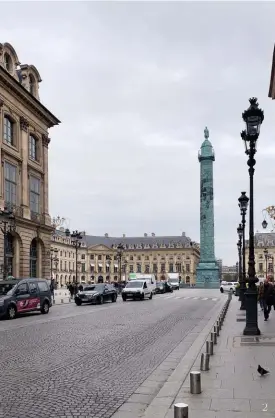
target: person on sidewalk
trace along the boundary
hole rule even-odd
[[[263,312],[264,308],[264,284],[265,283],[261,282],[258,288],[258,299],[260,306]]]
[[[264,313],[265,321],[267,321],[268,320],[271,309],[274,304],[274,286],[270,283],[268,279],[266,279],[264,283],[263,299]]]

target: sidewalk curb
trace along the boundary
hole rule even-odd
[[[227,301],[227,297],[222,297],[222,299],[214,305],[210,311],[211,316],[201,332],[191,330],[191,334],[193,333],[198,334],[187,351],[180,359],[172,373],[163,380],[156,370],[163,365],[172,362],[173,352],[178,351],[180,346],[184,343],[184,338],[157,368],[153,371],[128,400],[114,413],[113,418],[127,418],[131,417],[152,418],[164,418],[167,414],[177,395],[183,383],[187,378],[203,347],[207,338]],[[149,396],[148,402],[144,399]],[[161,370],[167,370],[165,367]]]
[[[168,412],[181,387],[187,378],[195,363],[218,317],[228,298],[221,300],[218,305],[213,307],[211,311],[214,311],[210,319],[202,332],[198,336],[181,360],[179,364],[152,401],[141,417],[151,417],[164,418]],[[167,402],[163,401],[163,397],[167,399]]]

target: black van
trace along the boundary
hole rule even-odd
[[[5,317],[9,319],[14,319],[18,314],[36,311],[39,311],[43,314],[48,314],[49,310],[52,305],[52,300],[50,288],[47,280],[36,278],[21,278],[17,279],[0,280],[0,318]]]

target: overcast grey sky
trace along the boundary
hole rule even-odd
[[[35,64],[43,80],[40,86],[40,100],[62,121],[62,125],[51,130],[50,159],[50,211],[52,216],[60,215],[70,219],[70,228],[84,230],[91,234],[134,235],[154,232],[158,235],[176,235],[184,232],[194,240],[199,241],[199,167],[197,152],[203,140],[203,131],[207,124],[216,154],[214,166],[216,255],[229,264],[236,263],[236,227],[240,220],[237,200],[242,190],[248,190],[248,177],[245,154],[239,134],[243,127],[241,113],[248,105],[248,97],[256,96],[265,112],[265,119],[259,141],[255,179],[255,229],[261,229],[262,208],[275,203],[274,189],[275,185],[275,103],[267,97],[268,93],[275,29],[274,23],[275,3],[176,2],[149,3],[89,2],[1,2],[1,42],[10,42],[14,47],[22,63]]]

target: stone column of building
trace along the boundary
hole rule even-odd
[[[204,134],[205,139],[203,143],[198,157],[200,164],[200,244],[200,261],[197,267],[196,287],[205,288],[219,288],[219,268],[216,262],[214,246],[214,210],[213,169],[213,163],[215,159],[214,151],[211,143],[209,140],[209,131],[205,127]]]
[[[50,142],[50,138],[46,135],[42,135],[43,152],[43,156],[44,176],[44,182],[43,180],[44,188],[43,187],[44,195],[44,210],[45,224],[47,225],[51,225],[51,219],[49,215],[48,190],[48,146]]]
[[[21,194],[22,198],[23,214],[23,218],[30,219],[29,197],[28,194],[28,182],[29,184],[28,177],[28,130],[29,124],[26,118],[20,116],[21,143],[22,155],[22,160],[21,183],[22,187]]]

